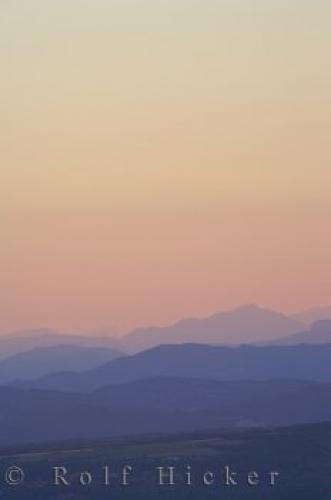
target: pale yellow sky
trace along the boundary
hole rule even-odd
[[[331,180],[330,29],[331,6],[328,1],[240,0],[135,0],[1,0],[0,5],[0,57],[1,61],[0,126],[1,173],[0,332],[19,328],[46,325],[68,331],[89,330],[111,324],[121,331],[137,325],[153,323],[164,324],[186,315],[202,315],[246,302],[257,302],[287,311],[330,302],[331,288],[330,264]]]

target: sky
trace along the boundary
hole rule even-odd
[[[331,202],[331,130],[330,1],[319,0],[53,0],[0,0],[0,333],[21,329],[46,326],[69,332],[88,331],[111,328],[121,333],[139,325],[167,324],[185,316],[203,316],[245,303],[258,303],[287,313],[331,302]]]

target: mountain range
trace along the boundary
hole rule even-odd
[[[287,344],[303,342],[321,343],[330,341],[327,331],[327,324],[319,324],[319,319],[325,319],[329,314],[331,322],[331,308],[314,309],[300,315],[289,316],[254,305],[248,305],[239,307],[230,311],[221,312],[205,318],[199,318],[183,319],[170,326],[141,328],[136,329],[121,337],[115,336],[110,336],[107,329],[107,334],[81,335],[62,334],[48,329],[42,329],[22,331],[0,336],[0,359],[7,357],[39,347],[49,347],[61,345],[75,345],[83,347],[91,347],[110,348],[126,353],[134,354],[161,344],[176,344],[191,343],[233,345],[257,343],[283,343]],[[308,317],[317,319],[317,324],[309,325]]]
[[[107,362],[125,356],[122,352],[112,349],[104,347],[87,347],[67,345],[58,345],[60,346],[38,347],[26,352],[16,354],[0,361],[0,384],[4,384],[17,379],[22,378],[27,380],[41,377],[50,374],[70,369],[71,371],[76,372],[84,371],[98,367]]]
[[[60,374],[38,382],[43,388],[44,384],[61,390],[61,384],[71,390],[71,383],[74,390],[82,384],[74,382],[75,374],[65,374],[65,383],[60,382],[63,376],[62,372],[85,372],[99,367],[103,364],[118,358],[126,356],[129,351],[142,355],[123,362],[129,364],[126,375],[113,373],[114,367],[109,368],[111,372],[106,378],[105,384],[113,377],[125,381],[131,380],[135,364],[146,357],[150,360],[150,353],[144,354],[142,347],[151,344],[152,348],[159,345],[167,345],[167,341],[173,339],[173,347],[182,345],[186,338],[191,343],[199,344],[199,338],[208,339],[208,343],[217,346],[229,344],[230,334],[232,334],[232,346],[238,345],[240,338],[245,339],[244,343],[259,346],[287,346],[303,344],[331,344],[331,319],[315,322],[309,330],[279,314],[254,306],[245,306],[226,313],[220,313],[205,319],[183,320],[171,327],[143,329],[130,334],[120,339],[94,336],[93,337],[59,334],[51,330],[44,330],[20,332],[13,336],[0,337],[0,385],[18,379],[31,380],[54,374]],[[240,351],[226,351],[223,358],[232,359],[236,352],[233,367],[238,363]],[[89,374],[86,387],[97,388],[100,382],[91,383],[94,374]],[[159,372],[150,371],[147,361],[146,368],[147,376],[159,375]],[[252,339],[261,338],[262,334],[271,340],[258,341],[254,343]],[[242,378],[256,374],[242,370]],[[252,355],[252,351],[246,351],[245,359]],[[225,379],[232,375],[224,372]],[[277,369],[270,375],[277,375]],[[100,368],[100,372],[109,370]],[[101,377],[96,374],[96,380]],[[287,335],[288,331],[295,332]],[[262,333],[268,331],[268,335]]]
[[[127,352],[133,353],[162,344],[186,343],[191,342],[210,344],[239,345],[237,344],[272,340],[294,334],[303,330],[303,325],[294,319],[277,312],[262,308],[255,305],[247,305],[225,312],[221,312],[206,318],[200,319],[195,318],[182,320],[170,326],[164,327],[153,327],[137,329],[122,338],[122,348]]]
[[[65,334],[49,329],[36,329],[17,332],[13,332],[9,334],[0,336],[0,360],[16,354],[26,352],[35,348],[44,347],[53,347],[61,345],[88,347],[94,347],[118,349],[120,350],[118,341],[114,338],[110,337],[105,337],[78,335]]]
[[[141,329],[119,339],[103,337],[67,336],[51,331],[35,331],[0,338],[1,359],[0,364],[0,443],[9,445],[35,442],[116,437],[152,433],[193,431],[203,429],[215,429],[221,426],[250,426],[283,425],[331,420],[331,320],[318,321],[309,329],[291,318],[256,306],[247,306],[225,313],[220,313],[204,319],[190,319],[181,321],[170,327]]]
[[[76,392],[91,392],[110,384],[118,384],[162,376],[198,379],[206,379],[222,381],[233,380],[268,380],[272,379],[307,380],[331,382],[331,344],[323,345],[312,345],[304,344],[293,346],[248,346],[231,347],[194,344],[185,344],[181,345],[163,345],[134,355],[116,359],[97,368],[83,373],[64,372],[46,376],[38,379],[29,381],[25,380],[15,382],[15,387]]]
[[[304,343],[313,344],[327,344],[331,343],[331,320],[319,320],[313,324],[309,330],[303,331],[284,338],[274,340],[269,344],[278,345],[296,345]]]
[[[331,420],[331,385],[304,381],[266,381],[262,382],[242,381],[221,382],[206,380],[197,380],[158,377],[104,388],[91,394],[72,394],[49,391],[27,390],[5,387],[0,387],[1,410],[0,441],[2,446],[25,443],[130,436],[151,433],[163,433],[211,429],[227,426],[252,426],[283,425]]]
[[[289,316],[255,305],[245,305],[229,311],[220,312],[205,318],[190,318],[181,320],[170,326],[138,328],[121,337],[113,336],[109,330],[95,332],[91,335],[80,335],[64,334],[48,329],[27,330],[0,336],[0,360],[18,353],[28,351],[37,347],[49,347],[61,345],[74,345],[84,347],[93,347],[108,348],[132,354],[163,344],[173,344],[192,343],[234,345],[257,343],[282,342],[289,343],[310,342],[314,343],[329,342],[329,337],[325,330],[327,324],[317,324],[322,320],[331,320],[331,308],[316,308],[295,315]]]
[[[176,343],[180,344],[189,342],[214,344],[237,345],[242,343],[265,342],[295,334],[304,330],[305,326],[297,321],[280,313],[265,309],[255,305],[250,305],[237,308],[231,311],[221,312],[206,318],[184,319],[170,326],[158,327],[140,328],[121,337],[102,336],[94,335],[90,336],[61,334],[51,330],[45,329],[16,332],[0,337],[0,359],[38,347],[49,347],[59,345],[75,345],[85,347],[99,347],[112,348],[127,353],[135,353],[162,344]]]

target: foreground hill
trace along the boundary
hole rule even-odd
[[[331,420],[331,384],[323,384],[303,381],[225,382],[171,378],[157,378],[108,387],[90,394],[73,394],[57,392],[0,387],[1,408],[0,413],[0,442],[2,446],[12,444],[80,439],[92,439],[151,433],[163,433],[188,431],[200,429],[213,429],[223,426],[250,426],[283,425]]]
[[[217,380],[265,380],[274,379],[309,380],[331,382],[331,344],[327,345],[267,346],[252,346],[228,347],[193,344],[160,346],[138,354],[115,360],[100,367],[80,374],[67,372],[47,376],[30,382],[22,381],[16,384],[21,387],[77,392],[89,392],[110,384],[115,384],[162,376],[168,376]]]
[[[236,500],[329,500],[331,488],[331,423],[268,429],[227,429],[168,436],[133,439],[118,441],[77,443],[49,446],[32,446],[27,449],[19,448],[1,451],[0,470],[5,470],[19,459],[20,466],[25,470],[28,479],[24,485],[13,487],[3,483],[0,487],[5,498],[16,500],[79,500],[94,498],[100,500],[115,498],[119,500],[182,500],[188,498],[193,500],[229,498]],[[158,466],[176,467],[176,481],[174,486],[156,486],[155,471]],[[67,468],[70,486],[55,488],[50,485],[51,469],[60,464]],[[230,487],[223,486],[221,473],[227,464],[237,475],[237,485]],[[93,473],[94,481],[90,487],[84,488],[77,482],[77,471],[84,471],[88,468]],[[120,487],[120,476],[124,464],[130,464],[134,470],[128,487]],[[100,480],[102,469],[108,463],[112,472],[111,486],[105,487]],[[207,471],[214,471],[216,478],[215,484],[207,487],[202,484],[202,474]],[[260,474],[260,481],[257,487],[247,486],[247,474],[253,470]],[[189,463],[192,470],[193,484],[189,487],[182,483],[183,472]],[[279,471],[279,476],[273,488],[266,482],[266,471]]]
[[[59,345],[61,346],[44,347],[36,348],[27,352],[20,353],[0,361],[0,384],[4,384],[19,378],[27,379],[32,379],[69,369],[74,372],[84,371],[95,368],[107,362],[124,356],[124,354],[114,349],[97,347],[87,347],[67,345]]]
[[[138,329],[121,339],[121,345],[126,352],[136,352],[162,344],[195,342],[213,344],[232,344],[249,343],[261,341],[266,341],[290,335],[303,330],[303,325],[298,321],[277,312],[265,309],[255,305],[247,305],[230,311],[218,313],[203,319],[186,319],[167,327]]]

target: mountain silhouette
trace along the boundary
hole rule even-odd
[[[163,345],[137,354],[112,361],[98,368],[82,373],[65,372],[47,376],[31,381],[16,381],[15,386],[20,387],[77,392],[84,392],[93,391],[104,386],[163,376],[170,376],[184,378],[218,380],[265,380],[274,379],[309,380],[331,382],[331,344],[327,345],[267,346],[244,346],[234,347],[214,346],[195,344],[184,344],[182,345]]]
[[[114,338],[105,336],[89,336],[65,334],[48,329],[39,329],[35,330],[25,330],[1,336],[0,337],[0,360],[10,356],[28,351],[40,347],[52,347],[62,345],[66,345],[86,347],[97,347],[112,348],[116,350],[120,350],[118,340]]]
[[[331,306],[321,307],[311,308],[299,313],[290,316],[295,320],[310,326],[314,323],[321,320],[327,320],[327,319],[331,320]]]
[[[127,352],[133,353],[162,344],[179,343],[177,344],[192,342],[214,344],[237,344],[271,340],[293,334],[303,330],[303,325],[297,321],[280,313],[262,308],[254,304],[237,308],[231,311],[218,313],[203,319],[184,319],[171,326],[163,327],[154,327],[137,329],[129,334],[122,338],[121,347]]]
[[[67,345],[59,345],[61,346],[41,347],[22,353],[20,353],[0,361],[0,385],[19,378],[30,379],[38,378],[45,375],[68,370],[76,372],[84,371],[95,368],[107,362],[125,355],[121,352],[110,348],[92,347],[87,347]]]
[[[161,344],[180,344],[189,342],[214,344],[235,345],[246,343],[267,342],[271,340],[288,336],[303,330],[304,325],[295,320],[277,312],[265,309],[255,305],[246,305],[230,311],[217,313],[209,317],[200,319],[184,319],[170,326],[162,327],[152,327],[136,329],[121,337],[115,337],[109,336],[109,330],[94,333],[90,335],[80,335],[64,334],[50,329],[24,330],[0,336],[0,359],[7,357],[39,347],[47,347],[61,345],[74,345],[86,347],[100,347],[111,348],[128,353],[136,353]]]
[[[304,343],[311,344],[327,344],[331,343],[331,320],[320,320],[313,324],[310,330],[305,331],[280,339],[275,340],[270,343],[276,345],[295,345]]]
[[[2,446],[16,444],[66,440],[89,439],[129,436],[151,433],[169,433],[220,428],[227,426],[254,426],[281,425],[325,421],[331,419],[331,385],[304,381],[268,381],[260,382],[244,381],[221,382],[162,377],[109,387],[90,394],[73,394],[49,391],[27,390],[0,386],[1,414],[0,439]]]

